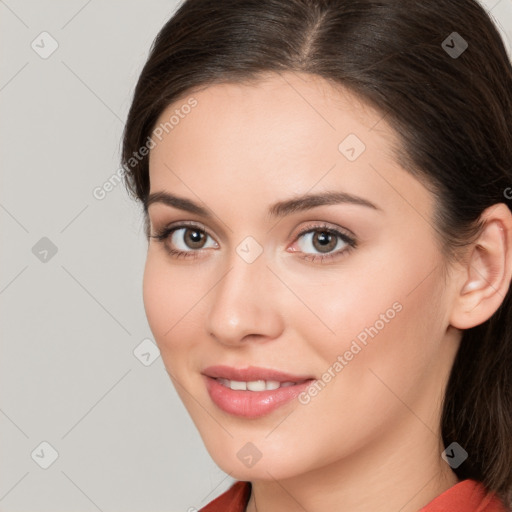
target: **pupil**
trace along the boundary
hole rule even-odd
[[[320,250],[324,252],[328,252],[334,248],[336,244],[336,239],[329,232],[324,231],[316,233],[320,233],[314,237],[314,243],[318,242],[320,244],[320,248],[316,247],[319,251]]]
[[[203,238],[203,234],[201,231],[194,229],[190,229],[189,232],[189,237],[192,242],[193,247],[196,244],[202,245],[201,244]]]
[[[328,238],[330,238],[330,234],[328,234],[324,232],[323,231],[319,237],[319,239],[321,242],[322,244],[322,239],[325,243],[327,241],[328,244]]]

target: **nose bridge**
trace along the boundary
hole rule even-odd
[[[259,335],[265,337],[277,337],[281,327],[280,316],[275,299],[275,289],[270,280],[276,279],[266,266],[266,259],[261,247],[257,247],[253,240],[246,239],[237,246],[229,258],[227,270],[214,288],[211,299],[206,326],[209,333],[215,336],[218,341],[225,343],[236,343],[248,335]]]

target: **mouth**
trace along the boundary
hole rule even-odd
[[[202,373],[205,380],[206,387],[211,399],[215,405],[228,414],[248,418],[255,418],[268,414],[294,399],[314,381],[315,377],[294,375],[276,370],[254,367],[240,369],[224,366],[207,367]]]
[[[237,368],[220,365],[207,367],[203,370],[202,374],[212,378],[221,379],[238,382],[255,382],[259,381],[285,383],[288,382],[297,383],[316,378],[310,375],[301,376],[292,374],[277,370],[260,367],[250,366],[246,368]]]
[[[254,392],[270,390],[274,390],[285,387],[294,386],[306,382],[306,380],[296,382],[288,381],[282,382],[271,380],[238,381],[219,378],[214,379],[220,384],[233,390],[244,391],[252,391]]]

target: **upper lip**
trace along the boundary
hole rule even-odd
[[[301,376],[289,374],[288,373],[272,369],[252,366],[245,368],[237,368],[220,365],[206,367],[201,373],[205,375],[214,378],[222,378],[237,381],[247,381],[245,382],[261,380],[283,382],[301,382],[315,378],[311,376]]]

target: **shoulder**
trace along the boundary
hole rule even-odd
[[[471,479],[466,479],[456,484],[435,498],[418,512],[510,512],[493,492],[488,492],[481,483]],[[246,507],[251,493],[251,483],[244,481],[236,481],[229,489],[202,508],[198,512],[245,512]]]
[[[466,479],[459,482],[435,498],[418,512],[510,512],[504,505],[502,501],[492,492],[487,491],[483,484],[473,479]]]
[[[251,493],[251,483],[246,481],[236,481],[229,489],[209,503],[205,507],[201,508],[199,512],[245,512],[246,507]]]

